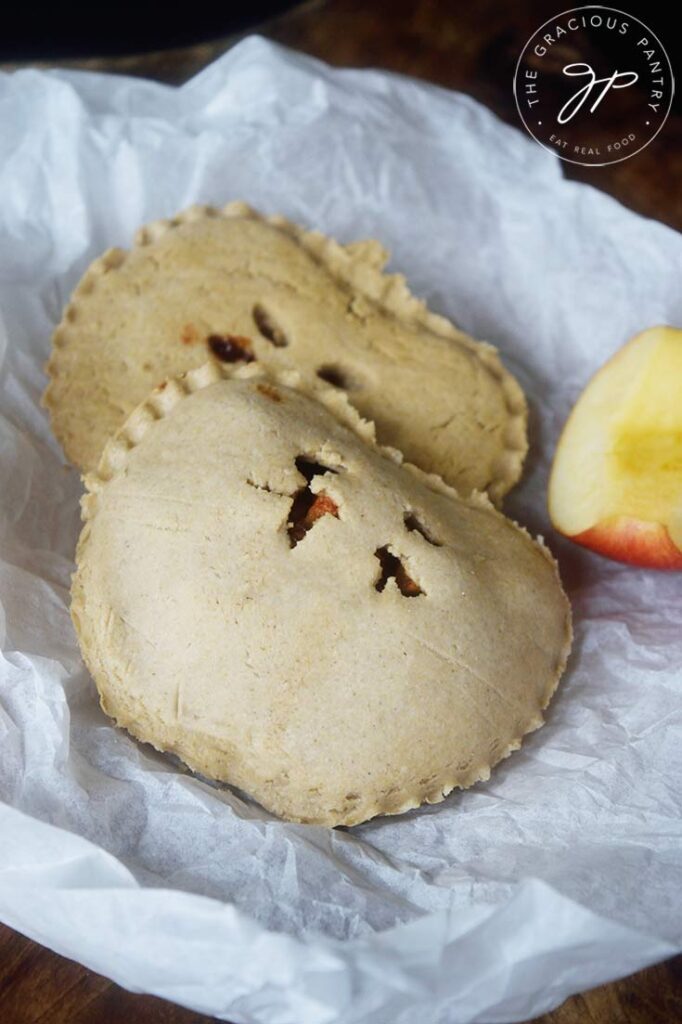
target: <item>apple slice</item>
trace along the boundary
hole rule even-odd
[[[548,501],[550,518],[557,530],[577,543],[613,559],[645,567],[682,570],[682,330],[664,326],[651,328],[632,338],[595,375],[580,396],[564,428],[556,450],[549,485]]]

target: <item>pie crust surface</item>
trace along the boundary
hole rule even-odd
[[[276,371],[293,367],[346,393],[357,410],[376,424],[378,440],[401,450],[409,461],[438,474],[463,494],[481,489],[497,503],[519,478],[526,449],[526,403],[521,389],[491,346],[474,340],[411,295],[402,276],[381,271],[389,255],[372,239],[343,246],[315,231],[306,231],[278,216],[264,217],[243,203],[231,203],[222,210],[195,206],[173,219],[141,228],[132,250],[111,249],[91,265],[76,289],[53,336],[53,352],[48,364],[50,382],[44,397],[55,432],[70,460],[85,471],[94,469],[107,440],[157,384],[210,360],[229,363],[262,360]]]
[[[239,787],[275,814],[288,819],[327,825],[352,824],[441,800],[451,790],[487,778],[492,765],[519,747],[524,734],[538,727],[565,664],[570,644],[570,611],[552,559],[543,545],[496,511],[484,495],[462,499],[439,479],[402,462],[398,452],[375,445],[372,425],[360,418],[337,388],[314,388],[290,372],[273,376],[254,363],[234,368],[212,362],[156,389],[108,443],[97,470],[87,476],[71,611],[85,660],[95,679],[105,711],[133,735],[181,758],[191,769]]]

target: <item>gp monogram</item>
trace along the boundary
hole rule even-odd
[[[618,89],[633,85],[640,79],[636,72],[615,72],[609,77],[598,79],[592,67],[586,63],[572,63],[564,66],[563,73],[569,77],[588,76],[588,80],[564,105],[557,116],[557,123],[562,124],[568,123],[578,112],[586,100],[590,97],[595,86],[604,85],[589,109],[593,114],[610,88]]]
[[[621,161],[641,151],[660,131],[668,115],[674,92],[674,79],[668,55],[655,34],[635,17],[616,9],[591,5],[559,13],[540,27],[527,42],[517,64],[514,79],[514,93],[520,116],[526,128],[536,141],[568,162],[597,166]]]

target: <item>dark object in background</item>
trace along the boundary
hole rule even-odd
[[[2,13],[2,30],[0,34],[0,61],[53,60],[57,59],[139,53],[186,46],[238,32],[295,6],[294,0],[255,0],[220,3],[198,0],[179,5],[143,0],[121,0],[113,6],[94,2],[89,9],[85,4],[51,3],[38,0],[31,4],[13,3],[5,6]]]

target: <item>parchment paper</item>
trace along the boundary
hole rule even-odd
[[[468,98],[389,74],[335,70],[252,36],[180,89],[122,77],[28,70],[0,78],[0,308],[3,320],[0,395],[0,588],[3,616],[0,697],[0,917],[19,930],[136,990],[149,991],[236,1022],[421,1024],[520,1021],[555,1006],[567,995],[669,956],[681,948],[682,577],[619,566],[560,542],[547,523],[545,497],[548,466],[561,424],[589,375],[633,333],[660,322],[682,323],[682,240],[675,232],[633,214],[592,188],[563,181],[558,160]],[[68,588],[78,524],[78,474],[67,468],[38,403],[51,330],[86,264],[109,245],[128,245],[137,226],[197,201],[222,204],[235,197],[348,240],[370,236],[383,240],[416,292],[475,336],[495,343],[530,395],[533,446],[524,481],[507,502],[507,511],[547,539],[558,555],[575,611],[576,649],[545,726],[494,773],[490,782],[410,814],[339,831],[282,823],[230,791],[209,786],[111,726],[100,710],[68,617]]]

